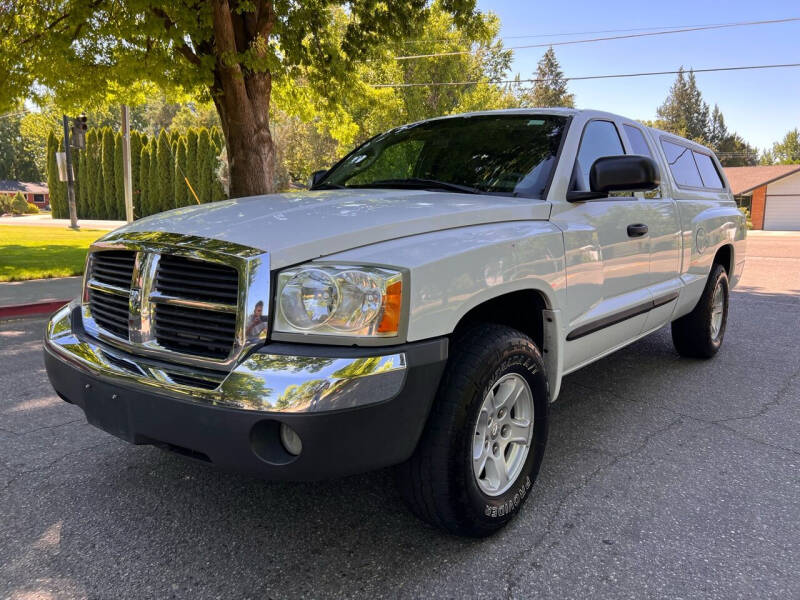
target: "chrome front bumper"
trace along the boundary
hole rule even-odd
[[[304,347],[295,345],[274,344],[247,356],[229,372],[197,368],[130,354],[96,340],[83,332],[78,305],[70,304],[55,313],[48,324],[45,337],[45,348],[57,357],[82,371],[106,382],[210,405],[273,413],[315,413],[367,406],[384,402],[398,395],[405,386],[408,368],[406,352],[375,355],[375,349],[350,349],[352,356],[344,356],[321,352],[299,355],[281,352]]]

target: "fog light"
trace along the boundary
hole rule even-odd
[[[298,456],[302,450],[302,442],[298,434],[291,428],[285,424],[281,424],[280,429],[280,437],[282,444],[286,450],[286,451],[295,456]]]

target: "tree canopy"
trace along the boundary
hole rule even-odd
[[[554,52],[552,45],[545,53],[538,63],[534,84],[531,89],[524,91],[519,94],[520,105],[524,107],[574,107],[574,95],[568,92],[567,82]]]
[[[425,0],[378,3],[371,0],[311,0],[297,3],[284,0],[175,0],[169,3],[150,0],[44,0],[8,4],[0,30],[0,107],[11,107],[22,97],[36,97],[47,91],[54,93],[59,105],[76,109],[108,102],[135,104],[155,86],[174,96],[188,96],[213,101],[224,133],[229,162],[231,195],[236,196],[273,191],[275,149],[269,126],[271,97],[276,86],[302,85],[334,106],[348,87],[351,75],[362,63],[384,57],[390,42],[408,37],[432,9]],[[484,24],[473,0],[437,0],[437,8],[451,16],[454,27],[477,36]]]
[[[698,87],[694,73],[690,70],[687,74],[681,67],[664,103],[657,110],[658,120],[648,124],[709,146],[715,151],[724,166],[744,166],[757,164],[758,156],[757,150],[745,142],[737,133],[729,131],[720,107],[715,104],[712,111],[704,100]]]

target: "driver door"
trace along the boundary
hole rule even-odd
[[[564,316],[567,327],[564,360],[565,371],[574,370],[602,354],[615,349],[640,334],[643,329],[652,300],[650,290],[650,241],[647,231],[647,210],[636,196],[627,193],[606,198],[566,203],[559,212],[554,211],[551,221],[563,231],[566,257],[567,302]],[[570,190],[589,191],[589,172],[594,161],[601,157],[626,154],[617,125],[613,120],[595,119],[585,124],[574,166]]]

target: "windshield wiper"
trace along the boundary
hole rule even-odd
[[[378,180],[365,184],[359,184],[347,186],[354,188],[390,187],[397,188],[406,188],[435,189],[473,194],[481,194],[486,192],[476,188],[439,180],[419,178],[406,178],[404,179],[394,179]]]

